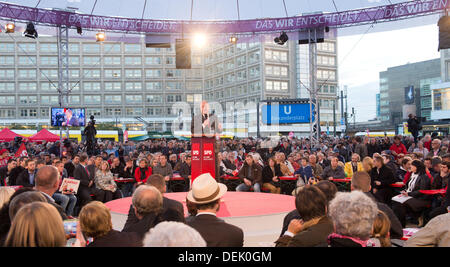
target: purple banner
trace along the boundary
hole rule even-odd
[[[78,26],[84,29],[138,33],[175,33],[188,32],[229,33],[233,34],[246,33],[260,33],[286,31],[297,31],[301,29],[327,26],[332,27],[345,27],[357,24],[403,19],[408,17],[426,15],[438,13],[448,7],[448,0],[434,0],[432,1],[413,1],[383,6],[340,12],[282,18],[255,19],[251,20],[209,21],[188,21],[166,20],[157,20],[99,16],[73,13],[61,10],[49,10],[20,6],[7,3],[0,3],[0,18],[9,18],[14,20],[29,21],[54,26],[66,25],[73,28]]]

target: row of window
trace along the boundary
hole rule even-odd
[[[205,98],[209,100],[216,100],[230,97],[234,97],[238,95],[243,95],[257,93],[261,91],[261,83],[258,81],[256,81],[248,84],[244,84],[234,87],[226,88],[224,89],[211,92],[206,92],[205,94]]]
[[[187,82],[175,82],[166,81],[165,83],[161,82],[149,82],[145,83],[145,90],[159,90],[163,89],[170,90],[202,90],[202,82],[198,81],[198,82],[193,81]],[[143,89],[143,83],[139,82],[125,82],[124,84],[121,82],[104,82],[103,87],[105,91],[115,91],[130,90],[134,91]],[[34,82],[20,82],[18,85],[18,91],[37,91],[38,87],[38,83]],[[84,91],[100,91],[103,85],[99,82],[81,82]],[[40,91],[57,91],[57,83],[43,82],[40,85]],[[15,83],[11,82],[7,83],[0,83],[0,92],[11,92],[15,91]],[[70,83],[69,86],[72,91],[80,91],[80,83]]]
[[[215,47],[212,48],[213,51],[209,52],[205,54],[205,63],[211,63],[215,61],[219,60],[225,57],[230,57],[237,53],[244,51],[248,49],[252,49],[260,46],[260,43],[256,42],[251,42],[253,43],[239,43],[223,48],[215,49]]]
[[[205,82],[205,89],[211,89],[211,88],[224,85],[238,81],[243,81],[247,79],[247,77],[250,79],[254,78],[259,77],[260,73],[260,68],[259,66],[255,66],[248,69],[248,76],[247,74],[247,70],[242,70],[235,73],[230,73],[223,76],[216,77],[215,79],[207,79]]]
[[[16,104],[16,96],[0,96],[0,102],[4,105],[29,104],[38,104],[38,97],[35,95],[31,95],[27,96],[18,96],[18,101]],[[138,103],[142,103],[144,99],[148,103],[163,103],[163,95],[145,95],[145,99],[143,95],[125,95],[125,103],[130,104]],[[104,104],[121,104],[123,100],[123,95],[104,95]],[[40,104],[59,104],[59,97],[56,95],[44,95],[40,97]],[[83,98],[85,104],[101,104],[102,95],[84,95]],[[166,95],[166,102],[170,103],[183,101],[183,95]],[[69,98],[69,103],[74,104],[80,104],[80,95],[70,95]]]
[[[120,69],[104,69],[104,78],[121,78],[123,73],[125,78],[143,78],[144,73],[146,78],[183,78],[182,70],[178,69],[167,69],[164,71],[160,69],[146,69],[145,72],[141,69],[126,69],[124,72]],[[101,78],[101,69],[85,69],[82,71],[78,69],[71,69],[69,72],[69,77],[74,78]],[[35,69],[20,69],[17,73],[18,78],[35,79],[37,76],[38,71]],[[58,69],[41,69],[39,72],[41,78],[58,78]],[[11,79],[15,78],[15,69],[0,69],[0,79]],[[186,78],[202,78],[202,69],[191,69],[186,72]]]

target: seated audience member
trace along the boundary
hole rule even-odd
[[[117,176],[118,177],[122,177],[122,174],[124,167],[120,161],[119,157],[114,157],[110,166],[110,170],[112,174]]]
[[[86,247],[138,247],[142,246],[142,238],[136,233],[119,232],[113,229],[110,211],[104,204],[98,201],[92,201],[82,208],[79,215],[79,225],[84,236],[93,238],[93,242],[89,243]]]
[[[338,165],[338,158],[333,156],[331,159],[331,162],[329,166],[325,168],[322,174],[321,178],[325,180],[336,179],[340,179],[345,178],[345,173],[342,167]]]
[[[79,205],[81,209],[83,206],[91,201],[91,195],[90,197],[92,186],[94,182],[91,178],[91,177],[95,177],[90,175],[87,169],[88,160],[88,156],[84,154],[80,156],[80,160],[79,164],[75,167],[74,172],[74,179],[80,180],[80,183],[76,196],[79,201]]]
[[[198,231],[206,242],[208,247],[242,247],[244,239],[243,230],[236,226],[227,223],[217,217],[216,214],[220,208],[220,199],[227,191],[226,185],[219,183],[208,173],[201,175],[194,180],[191,191],[187,194],[187,199],[196,205],[197,211],[196,217],[191,219],[188,225]]]
[[[248,192],[252,187],[255,192],[261,192],[260,187],[261,189],[262,175],[262,169],[260,165],[254,162],[254,158],[250,155],[245,156],[245,162],[239,172],[237,176],[243,180],[243,183],[236,187],[236,191],[241,192]]]
[[[377,201],[373,194],[371,192],[371,179],[369,175],[365,172],[355,172],[352,178],[351,185],[351,191],[361,191],[370,198],[376,203],[379,210],[385,213],[388,217],[390,221],[390,238],[395,239],[401,239],[403,236],[403,229],[401,224],[399,220],[389,206],[384,203]]]
[[[421,215],[424,210],[431,204],[430,196],[420,193],[420,190],[429,190],[431,187],[431,182],[425,171],[424,163],[418,160],[414,160],[411,164],[411,176],[406,184],[406,190],[402,191],[400,195],[411,197],[411,198],[402,203],[397,202],[393,201],[393,209],[395,213],[404,227],[406,226],[406,215],[409,214],[412,218],[414,223],[417,223],[416,219],[423,219]],[[418,221],[419,227],[424,221]]]
[[[310,179],[314,179],[314,174],[312,169],[311,166],[309,166],[308,158],[304,157],[301,160],[301,167],[297,170],[294,173],[294,175],[299,177],[302,181],[302,182],[300,183],[304,185],[309,183]]]
[[[310,155],[309,158],[309,163],[311,167],[313,170],[314,177],[319,178],[320,178],[323,172],[323,169],[321,165],[317,163],[317,157],[314,155]]]
[[[371,183],[372,191],[377,201],[390,205],[392,196],[392,188],[389,186],[394,183],[395,179],[394,174],[391,169],[387,167],[384,163],[384,159],[379,156],[375,156],[374,163],[375,166],[370,173],[371,179]]]
[[[191,157],[190,155],[186,155],[184,160],[179,166],[179,172],[180,176],[184,178],[185,182],[185,186],[184,191],[189,191],[190,184],[191,178]]]
[[[15,216],[13,221],[5,243],[5,247],[64,247],[66,244],[66,237],[62,219],[53,205],[43,202],[33,202],[22,207]]]
[[[8,185],[18,185],[17,182],[19,176],[25,169],[26,171],[26,163],[28,159],[27,157],[20,157],[17,162],[16,167],[12,169],[9,175],[9,180]]]
[[[115,183],[113,175],[110,170],[109,164],[107,161],[103,161],[100,166],[100,169],[96,171],[94,180],[98,193],[96,196],[96,200],[103,202],[103,203],[111,201],[111,200],[121,198],[121,194],[118,188],[116,183]]]
[[[172,168],[173,171],[178,162],[177,155],[175,154],[171,154],[169,157],[169,161],[168,161]]]
[[[63,189],[63,192],[59,191],[59,187],[57,191],[52,196],[56,203],[60,205],[62,209],[67,215],[68,216],[72,216],[74,212],[74,208],[77,202],[77,199],[75,195],[71,192]],[[55,166],[60,174],[60,186],[61,184],[63,179],[61,175],[64,169],[64,165],[61,161],[57,161],[55,165]]]
[[[206,247],[206,243],[198,231],[187,225],[183,223],[177,222],[161,222],[149,231],[146,235],[143,242],[145,247]]]
[[[142,184],[145,184],[149,176],[152,175],[152,167],[149,167],[146,159],[141,159],[139,162],[139,167],[136,168],[135,171],[134,177],[137,183],[136,186],[138,186]]]
[[[15,191],[16,190],[10,187],[0,187],[0,209],[6,204],[14,193]]]
[[[431,189],[436,189],[434,190],[448,188],[449,181],[450,177],[450,162],[442,162],[442,164],[440,164],[441,168],[440,172],[436,174],[433,180],[431,185]],[[447,208],[445,199],[445,195],[438,194],[433,196],[432,205],[432,210],[429,214],[429,218],[433,218],[441,214],[443,214],[447,212]]]
[[[277,246],[300,247],[305,247],[326,246],[327,242],[327,238],[333,231],[333,225],[327,214],[327,200],[325,195],[317,186],[307,185],[299,189],[296,198],[296,207],[302,220],[294,219],[289,223],[288,230],[275,242]]]
[[[432,218],[426,225],[413,235],[405,242],[404,246],[407,247],[450,247],[450,212]]]
[[[330,201],[334,198],[338,190],[335,184],[331,182],[326,180],[323,180],[313,185],[319,188],[325,195],[327,199],[327,205],[328,205]],[[301,219],[301,217],[297,209],[294,209],[294,210],[288,213],[284,218],[283,223],[283,227],[281,232],[280,237],[287,231],[288,227],[288,226],[293,219]]]
[[[232,169],[228,169],[225,164],[224,161],[223,157],[221,153],[218,153],[217,158],[218,156],[218,158],[219,174],[221,177],[225,175],[231,175],[233,174],[233,170]]]
[[[4,186],[11,185],[10,178],[13,173],[13,170],[17,167],[17,163],[15,159],[11,158],[7,161],[7,165],[0,168],[0,186]]]
[[[262,170],[262,181],[263,187],[268,188],[272,194],[273,193],[280,194],[281,190],[279,177],[283,176],[282,175],[279,164],[278,165],[273,157],[268,159],[268,165],[265,166]]]
[[[131,221],[126,224],[121,232],[135,232],[139,234],[142,239],[149,229],[153,227],[161,221],[161,215],[163,199],[161,194],[158,189],[152,186],[148,185],[142,185],[137,188],[133,194],[132,199],[132,203],[134,211],[134,214],[137,219],[136,221]]]
[[[43,202],[47,203],[47,201],[43,194],[39,192],[35,191],[28,191],[18,195],[12,200],[11,201],[9,205],[9,215],[10,221],[14,221],[13,220],[18,211],[24,206],[31,203],[36,202]]]
[[[165,178],[166,183],[167,182],[171,179],[173,175],[173,171],[171,166],[167,161],[167,156],[165,155],[161,155],[159,158],[159,164],[155,167],[153,168],[153,172],[151,173],[163,175],[162,176]]]
[[[36,163],[37,162],[29,158],[26,163],[26,168],[18,177],[16,183],[24,187],[33,187],[35,184],[35,176],[37,172]]]
[[[353,191],[349,193],[345,192],[338,192],[335,197],[331,202],[329,206],[329,215],[334,225],[335,232],[328,237],[328,243],[330,247],[365,247],[373,245],[369,240],[372,232],[373,224],[378,212],[378,208],[374,201],[373,201],[363,193],[358,191]]]
[[[59,189],[60,182],[59,177],[59,172],[57,168],[51,165],[45,165],[38,170],[36,174],[35,183],[35,189],[43,194],[49,204],[53,205],[57,210],[60,214],[62,219],[65,220],[68,218],[63,208],[55,202],[55,200],[50,196],[53,196],[55,192]]]
[[[353,153],[351,157],[351,161],[346,163],[345,164],[344,170],[346,177],[352,177],[354,172],[361,171],[363,170],[363,166],[360,160],[360,158],[359,154],[355,153]]]
[[[163,176],[156,174],[152,174],[147,181],[147,185],[153,186],[161,193],[163,198],[162,203],[161,221],[175,221],[184,222],[184,210],[183,206],[180,202],[164,197],[164,193],[166,193],[166,184]],[[139,222],[139,221],[135,214],[133,205],[130,205],[130,207],[127,220],[125,224],[125,228],[130,224]]]
[[[280,152],[276,152],[278,153],[275,153],[275,158],[277,162],[280,166],[280,169],[283,174],[283,176],[292,176],[294,172],[294,170],[290,171],[292,170],[286,165],[286,161],[284,159],[285,156],[284,153]]]
[[[410,158],[406,157],[401,160],[401,165],[397,171],[395,179],[395,182],[403,182],[404,178],[405,180],[405,176],[409,171],[410,173],[410,168],[412,160]]]
[[[391,155],[384,154],[383,156],[382,154],[383,161],[385,166],[386,166],[391,169],[392,173],[395,175],[398,169],[398,167],[396,163]],[[397,157],[397,159],[402,158],[404,157],[402,155],[401,157]]]
[[[398,156],[403,156],[407,154],[407,151],[405,146],[402,142],[401,144],[401,139],[399,136],[395,136],[394,139],[394,143],[390,146],[389,150],[390,150],[392,155],[397,159]]]
[[[371,173],[370,172],[374,167],[373,159],[370,157],[365,157],[362,162],[363,170],[364,171],[367,173]]]
[[[371,237],[370,241],[375,245],[372,246],[377,247],[391,247],[390,234],[390,221],[386,214],[383,212],[379,210],[377,216],[374,221],[372,234]]]
[[[191,202],[186,198],[186,208],[187,206],[188,215],[185,219],[185,220],[187,224],[191,222],[195,217],[198,211],[197,212],[197,208],[195,204]]]

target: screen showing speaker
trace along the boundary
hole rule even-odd
[[[57,126],[78,127],[85,127],[86,123],[85,108],[56,108],[52,107],[51,110],[51,126]]]

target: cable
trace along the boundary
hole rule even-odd
[[[145,0],[143,9],[142,13],[141,20],[143,20],[144,14],[146,8],[147,0]]]
[[[285,0],[283,0],[284,9],[285,11],[286,17],[289,17],[288,14],[287,8],[286,7]]]
[[[334,0],[332,0],[332,2],[335,8],[336,12],[339,12],[337,8],[336,4]]]
[[[91,11],[91,15],[92,15],[97,3],[97,0],[95,0],[94,4]]]
[[[193,12],[194,0],[191,0],[191,5],[190,20],[192,21]]]
[[[38,7],[41,1],[42,0],[39,0],[35,7],[36,9]]]
[[[238,20],[240,20],[240,15],[239,4],[239,0],[236,0],[237,8]]]

